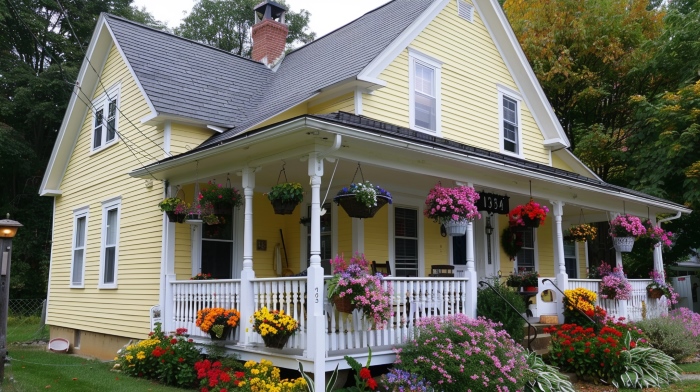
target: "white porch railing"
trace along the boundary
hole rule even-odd
[[[208,335],[201,331],[196,325],[197,312],[201,309],[209,307],[221,307],[227,309],[234,308],[239,310],[241,301],[240,294],[240,280],[236,279],[229,280],[196,280],[176,281],[172,282],[173,302],[173,320],[174,325],[173,330],[179,328],[186,328],[189,335],[208,338]],[[241,328],[237,328],[235,334],[230,338],[238,341]]]
[[[386,289],[390,284],[393,289],[392,303],[393,313],[384,329],[377,330],[372,321],[356,310],[351,314],[339,313],[327,299],[325,285],[323,294],[326,319],[326,352],[339,350],[356,349],[378,346],[389,346],[402,343],[410,334],[415,323],[420,318],[434,315],[443,317],[463,312],[467,305],[467,278],[410,278],[388,277],[382,281]],[[173,328],[187,328],[189,335],[209,338],[195,324],[198,310],[207,307],[239,308],[242,301],[247,300],[240,297],[241,287],[240,280],[226,280],[194,281],[172,281],[173,301]],[[283,310],[300,322],[300,329],[289,341],[284,348],[305,350],[308,345],[307,304],[307,277],[286,277],[282,278],[257,278],[252,280],[254,311],[263,308]],[[246,328],[250,328],[250,320],[241,320],[240,326],[230,340],[239,341]],[[251,332],[249,342],[263,344],[261,337]]]
[[[667,308],[665,303],[666,299],[652,299],[647,297],[646,286],[653,281],[649,279],[629,279],[632,289],[631,298],[626,302],[626,307],[618,300],[606,300],[600,298],[599,289],[600,279],[569,279],[568,289],[574,289],[580,287],[590,290],[598,294],[596,305],[601,307],[606,310],[607,314],[612,317],[625,317],[626,320],[633,321],[639,321],[643,319],[643,307],[646,307],[646,313],[645,317],[649,319],[662,317],[667,314]]]

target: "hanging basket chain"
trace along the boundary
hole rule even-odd
[[[364,176],[362,171],[360,162],[358,160],[358,164],[355,172],[353,176],[352,183],[355,183],[355,179],[357,175],[358,172],[358,170],[360,174],[362,179],[362,183],[366,182],[365,181]]]
[[[579,225],[585,223],[585,219],[582,207],[580,211]]]
[[[186,195],[184,191],[179,184],[176,187],[176,193],[175,197],[178,198],[184,202],[186,202]],[[182,197],[179,196],[182,195]]]
[[[226,182],[226,188],[232,188],[232,185],[230,179],[229,173],[227,173]]]
[[[278,175],[277,184],[275,185],[279,185],[282,174],[284,174],[285,182],[286,183],[288,183],[289,182],[286,175],[286,171],[285,166],[286,166],[286,162],[283,161],[283,165]]]

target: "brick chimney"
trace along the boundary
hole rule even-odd
[[[286,40],[288,32],[288,27],[285,23],[285,12],[288,10],[283,6],[271,0],[266,0],[255,7],[255,23],[252,28],[252,38],[253,42],[252,55],[252,59],[263,63],[268,66],[272,66],[283,56],[286,44]]]

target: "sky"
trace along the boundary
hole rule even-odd
[[[317,33],[317,37],[322,36],[374,9],[387,2],[386,0],[287,0],[287,4],[291,7],[292,11],[298,12],[302,9],[306,9],[311,13],[310,24],[310,30]],[[178,26],[181,20],[192,8],[196,1],[192,0],[134,0],[133,5],[146,8],[156,19],[165,22],[171,28]]]

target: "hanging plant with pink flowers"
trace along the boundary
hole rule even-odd
[[[426,207],[424,211],[424,215],[438,223],[444,224],[450,221],[470,221],[481,217],[475,204],[480,197],[478,193],[473,188],[466,186],[460,186],[452,188],[447,187],[443,187],[438,182],[430,191],[425,201]]]
[[[639,218],[633,215],[623,214],[616,217],[610,222],[611,236],[614,237],[638,237],[647,233],[646,229]]]

